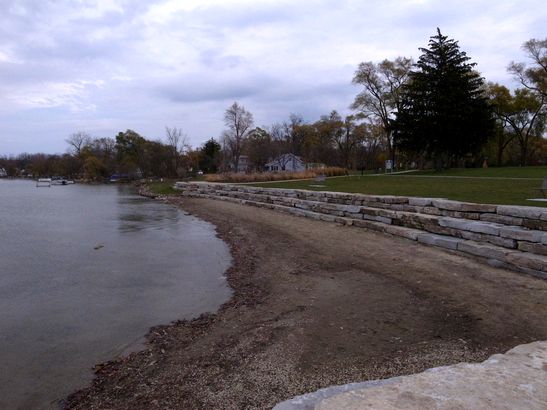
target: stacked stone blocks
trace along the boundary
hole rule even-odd
[[[359,227],[403,237],[426,244],[457,251],[483,258],[490,264],[532,274],[547,279],[547,208],[468,203],[444,199],[370,195],[272,188],[241,185],[196,182],[192,183],[180,182],[175,185],[185,196],[210,198],[229,201],[286,212],[294,215]]]

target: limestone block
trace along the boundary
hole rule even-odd
[[[335,222],[345,225],[349,226],[353,225],[353,220],[350,218],[340,217],[336,217],[335,220]]]
[[[537,277],[541,279],[547,279],[547,272],[544,272],[524,267],[508,264],[506,264],[505,269],[513,270],[519,272],[523,273]]]
[[[337,219],[337,217],[332,215],[320,214],[319,215],[319,219],[324,221],[331,222],[335,222]]]
[[[381,202],[388,204],[408,204],[408,197],[387,195],[381,197]]]
[[[343,212],[351,212],[355,213],[359,212],[360,208],[356,206],[340,205],[336,204],[332,204],[320,202],[315,202],[314,204],[316,209],[321,212],[332,214],[341,214],[338,216],[343,216]]]
[[[311,219],[317,220],[321,220],[321,217],[322,215],[311,211],[307,211],[304,216]]]
[[[391,225],[387,225],[385,228],[385,232],[393,235],[402,237],[413,240],[417,240],[417,236],[423,232],[415,229],[398,226]]]
[[[513,239],[483,234],[476,233],[468,231],[459,231],[462,238],[479,242],[487,242],[492,244],[498,246],[504,247],[510,249],[517,249],[517,241]]]
[[[391,224],[392,222],[392,220],[393,219],[380,216],[373,216],[365,214],[363,214],[362,217],[362,219],[367,220],[381,222],[379,223]]]
[[[487,222],[491,222],[500,224],[509,225],[519,226],[523,224],[523,219],[521,218],[514,217],[496,214],[486,213],[480,215],[480,220]]]
[[[410,205],[424,207],[428,207],[432,206],[432,201],[438,199],[434,198],[425,198],[413,197],[409,197],[408,200],[408,204]]]
[[[359,207],[359,212],[367,215],[374,216],[380,216],[388,218],[393,218],[397,216],[397,212],[386,209],[379,208],[363,207]]]
[[[383,209],[392,209],[393,205],[394,207],[395,205],[386,204],[381,202],[368,202],[364,201],[363,204],[363,206],[367,207]]]
[[[480,220],[480,217],[481,213],[471,212],[464,212],[454,211],[454,217],[459,218],[461,218],[473,220]]]
[[[541,219],[545,211],[542,210],[542,208],[533,207],[517,206],[513,206],[501,205],[497,207],[497,214],[504,215],[514,217],[526,218],[531,219]]]
[[[386,225],[382,223],[372,221],[362,220],[353,220],[353,225],[357,227],[364,228],[371,230],[383,232],[385,229]]]
[[[506,226],[500,228],[499,233],[501,237],[509,238],[517,240],[532,242],[541,242],[543,237],[544,233],[539,231],[529,230],[518,227]]]
[[[345,205],[341,210],[343,210],[345,212],[356,213],[360,212],[361,208],[361,206],[353,205]]]
[[[384,208],[387,209],[398,211],[404,211],[405,204],[385,204],[388,205]]]
[[[446,227],[467,231],[486,234],[491,235],[498,236],[500,231],[500,227],[501,226],[486,222],[473,221],[462,219],[444,217],[439,219],[439,225]]]
[[[332,210],[327,212],[323,212],[317,208],[312,209],[317,212],[323,213],[340,217],[342,217],[346,214],[345,213],[344,211],[340,211]]]
[[[300,403],[304,402],[307,408],[319,410],[398,409],[419,410],[480,409],[513,409],[544,410],[547,406],[547,382],[545,366],[547,359],[547,342],[539,341],[533,343],[517,346],[506,353],[494,355],[484,362],[473,364],[465,363],[430,369],[422,373],[383,380],[381,384],[368,384],[364,386],[355,385],[345,391],[338,387],[338,391],[324,393],[315,398],[315,401],[298,398]],[[305,407],[289,407],[291,401],[275,410],[291,410]]]
[[[325,195],[327,198],[344,199],[350,199],[348,198],[352,195],[347,193],[333,192],[327,191],[323,191]]]
[[[344,217],[354,219],[363,219],[363,214],[359,213],[356,213],[344,212]]]
[[[377,198],[378,197],[369,195],[363,194],[352,194],[352,200],[356,201],[365,202],[378,202]]]
[[[434,207],[427,206],[422,209],[422,213],[426,214],[435,215],[441,215],[441,210],[435,207]]]
[[[512,264],[539,271],[547,272],[547,256],[543,255],[538,255],[526,252],[512,252],[506,256],[506,261]]]
[[[427,231],[428,232],[437,234],[442,235],[449,236],[457,238],[462,238],[463,236],[463,231],[451,228],[441,226],[433,224],[429,224],[424,226],[423,230]]]
[[[448,249],[456,250],[461,240],[455,238],[439,235],[428,233],[422,233],[417,235],[417,241],[425,244],[442,247]]]
[[[444,216],[463,219],[479,220],[481,214],[476,212],[465,212],[448,210],[440,209],[440,214]]]
[[[455,201],[451,200],[435,199],[432,201],[432,205],[440,209],[465,212],[491,213],[496,211],[497,205],[481,204]]]
[[[457,250],[477,256],[497,260],[504,261],[506,256],[511,252],[515,251],[499,247],[482,243],[471,241],[463,241],[458,244]]]
[[[438,221],[439,217],[433,215],[423,214],[410,213],[406,212],[398,212],[395,217],[393,223],[397,225],[418,229],[427,230],[426,227],[433,225],[438,225]]]
[[[290,208],[287,212],[294,215],[299,216],[305,217],[308,211],[303,210],[298,208]]]
[[[441,209],[439,209],[439,214],[443,216],[454,217],[456,211],[447,210]]]
[[[410,205],[403,205],[402,211],[409,212],[419,213],[422,211],[423,207]]]
[[[547,221],[540,220],[524,219],[522,225],[523,226],[529,229],[536,230],[547,231]]]
[[[523,251],[541,255],[546,255],[547,257],[547,245],[536,243],[525,242],[521,241],[522,242],[518,242],[518,249]]]

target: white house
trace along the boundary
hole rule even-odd
[[[265,171],[288,171],[295,172],[304,171],[306,168],[305,164],[301,158],[291,153],[282,154],[266,164],[265,165]]]
[[[249,171],[250,167],[250,161],[248,156],[246,155],[240,155],[237,170],[234,171],[240,173],[245,173]]]
[[[7,177],[7,173],[5,169],[4,168],[0,168],[0,177]]]

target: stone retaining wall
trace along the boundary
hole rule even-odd
[[[195,182],[191,183],[179,182],[174,186],[186,196],[212,198],[272,209],[310,218],[355,226],[400,236],[426,244],[462,252],[483,258],[491,265],[509,268],[547,279],[547,208],[480,204],[455,201],[444,199],[370,195],[271,188],[240,185]]]

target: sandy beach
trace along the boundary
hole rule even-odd
[[[471,258],[380,233],[302,218],[237,204],[201,199],[171,198],[169,202],[215,225],[219,236],[230,245],[234,263],[226,275],[235,295],[216,314],[151,329],[146,349],[119,360],[96,366],[96,379],[91,386],[70,396],[63,405],[71,409],[139,409],[162,408],[198,409],[265,409],[293,396],[335,384],[384,378],[418,372],[431,367],[466,361],[482,361],[492,354],[505,351],[521,343],[547,339],[547,282],[533,277],[490,267]]]

